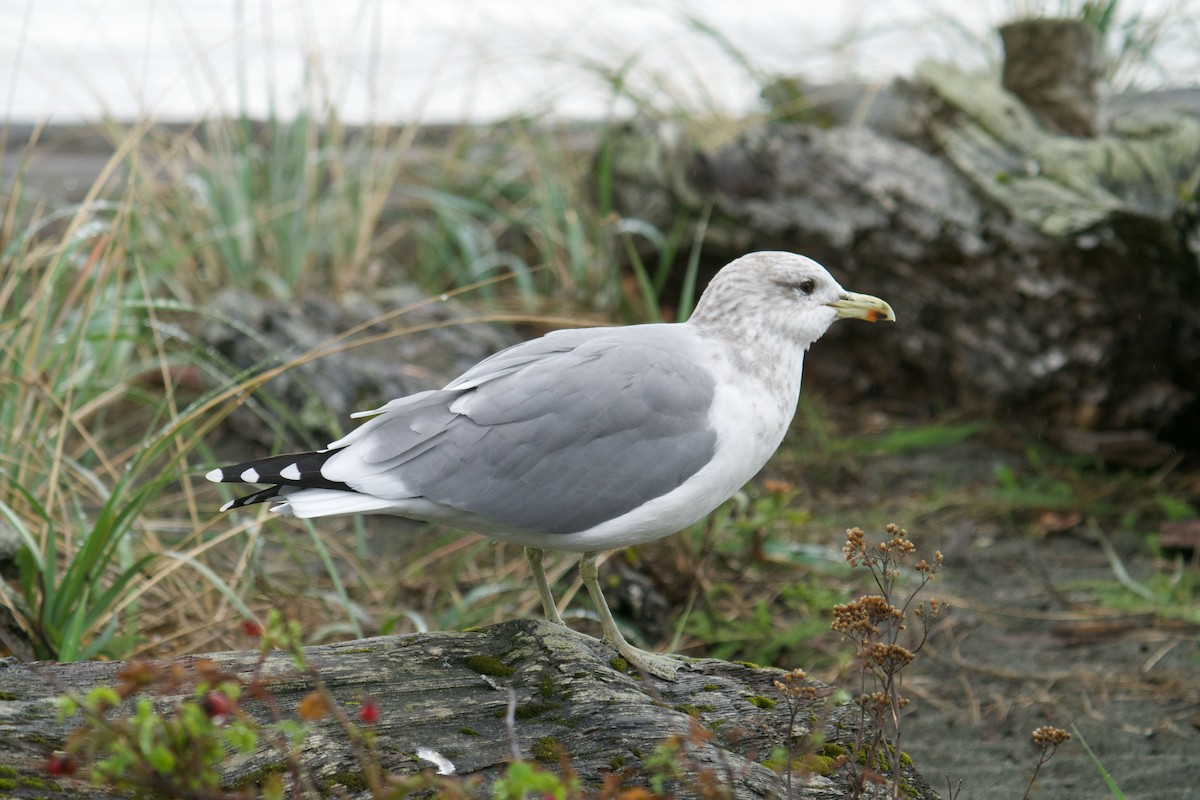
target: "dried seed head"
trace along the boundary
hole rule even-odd
[[[881,632],[879,625],[886,622],[903,628],[904,616],[902,611],[889,603],[882,595],[869,595],[847,604],[842,604],[834,607],[832,629],[854,637],[868,638]]]
[[[852,567],[859,566],[867,556],[866,552],[865,537],[864,531],[858,527],[846,530],[847,540],[843,548],[844,557],[848,565]]]
[[[1032,739],[1034,743],[1046,747],[1055,747],[1071,739],[1071,735],[1066,730],[1051,726],[1042,726],[1032,731]]]
[[[897,672],[912,662],[915,656],[912,652],[901,646],[893,644],[875,643],[865,650],[864,657],[869,666],[877,667],[884,672],[891,673]]]
[[[817,687],[806,683],[808,679],[807,673],[801,669],[795,669],[784,674],[781,680],[774,681],[775,688],[788,700],[801,699],[808,701],[816,700],[817,693]]]
[[[876,691],[868,694],[861,695],[857,700],[858,704],[870,712],[875,713],[880,713],[890,707],[890,700],[888,694],[882,691]]]

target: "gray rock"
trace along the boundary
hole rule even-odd
[[[431,298],[413,287],[399,287],[368,297],[360,295],[333,299],[317,296],[294,303],[268,300],[229,289],[218,294],[210,307],[213,318],[201,334],[205,344],[228,371],[253,374],[293,359],[294,364],[248,396],[246,407],[231,413],[228,424],[240,437],[266,445],[274,443],[276,419],[281,419],[310,444],[320,446],[343,434],[352,412],[378,407],[393,398],[444,385],[483,358],[520,340],[508,325],[492,322],[453,299]],[[343,339],[337,338],[351,331],[359,331]]]
[[[1200,213],[1200,106],[1172,94],[1161,113],[1148,114],[1144,96],[1113,117],[1110,133],[1089,140],[1050,132],[992,77],[926,63],[915,81],[891,87],[884,129],[788,123],[754,127],[723,145],[707,148],[684,137],[676,126],[633,125],[614,139],[618,211],[669,230],[680,213],[695,219],[711,207],[704,240],[704,261],[716,265],[752,249],[784,249],[805,253],[826,264],[847,288],[883,296],[896,308],[899,324],[882,340],[851,327],[835,328],[806,361],[806,383],[836,403],[883,395],[933,409],[955,406],[1019,420],[1030,432],[1060,434],[1067,443],[1086,440],[1069,432],[1140,431],[1120,441],[1146,443],[1142,453],[1102,447],[1115,460],[1153,464],[1171,453],[1159,440],[1200,447],[1200,322],[1193,311],[1200,296]],[[897,101],[908,102],[908,114],[896,113]]]

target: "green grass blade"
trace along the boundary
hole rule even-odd
[[[1072,733],[1079,741],[1097,769],[1109,790],[1111,795],[1118,800],[1125,800],[1125,796],[1097,756],[1090,747],[1075,725],[1072,725]]]
[[[57,636],[57,641],[52,642],[56,647],[58,661],[63,662],[76,661],[78,652],[80,640],[84,632],[86,614],[88,606],[88,587],[85,587],[82,595],[68,618],[65,626]],[[55,629],[48,628],[47,633],[52,634]]]
[[[304,525],[334,587],[336,593],[348,618],[348,623],[351,627],[356,638],[363,638],[363,633],[360,626],[354,604],[350,599],[340,575],[327,549],[310,520],[305,520]]]
[[[705,207],[694,233],[692,246],[690,250],[677,310],[677,320],[686,321],[694,309],[696,299],[696,285],[702,248],[713,206],[711,200]]]
[[[258,618],[229,585],[204,563],[186,554],[175,551],[163,551],[162,556],[184,562],[195,570],[202,576],[229,601],[232,606],[241,614],[244,619],[251,620]]]
[[[90,610],[85,620],[85,632],[91,630],[97,623],[116,603],[123,595],[125,589],[133,580],[141,575],[143,570],[156,559],[156,555],[150,554],[141,557],[123,571],[109,586],[103,593],[90,604]]]

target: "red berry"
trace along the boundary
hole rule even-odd
[[[205,696],[201,702],[201,709],[218,724],[221,724],[230,714],[232,710],[232,702],[227,695],[222,692],[216,691],[210,691]]]
[[[76,769],[76,765],[74,759],[69,755],[58,753],[54,753],[49,758],[46,765],[46,771],[52,775],[70,775],[75,773]]]
[[[364,724],[373,725],[379,720],[380,714],[379,708],[376,702],[372,700],[367,700],[362,703],[359,714],[360,719]]]
[[[258,622],[254,620],[243,620],[241,624],[241,629],[244,634],[251,637],[261,637],[265,633],[263,626]]]

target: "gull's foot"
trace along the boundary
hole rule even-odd
[[[619,654],[632,666],[641,671],[668,681],[675,682],[678,671],[684,668],[691,669],[690,665],[681,657],[649,652],[634,647],[623,641],[615,645]]]
[[[641,671],[668,681],[674,681],[679,670],[693,668],[684,657],[650,652],[637,648],[630,644],[622,637],[617,643],[607,638],[598,639],[591,635],[575,629],[564,623],[561,627],[571,635],[590,643],[600,643],[616,651],[618,655],[630,665]]]

